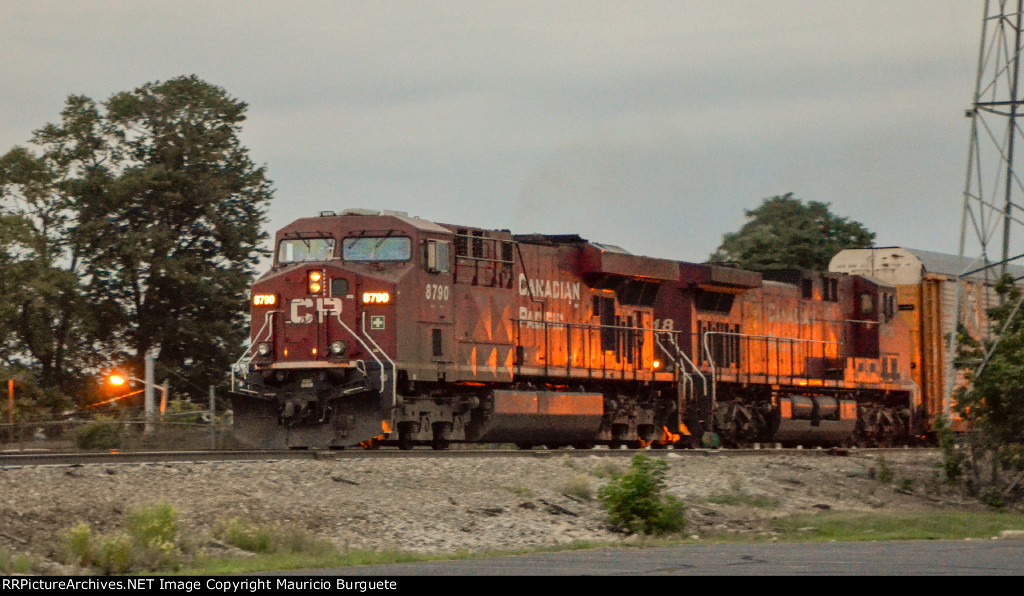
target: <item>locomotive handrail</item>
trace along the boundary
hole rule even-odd
[[[681,333],[680,331],[660,330],[655,332],[655,340],[659,347],[671,358],[675,361],[675,357],[663,346],[660,338],[660,334],[665,334],[669,341],[676,351],[676,355],[682,358],[685,364],[688,364],[691,368],[702,380],[704,391],[707,395],[708,383],[706,376],[700,371],[689,357],[680,349],[676,336]],[[690,378],[692,384],[692,376],[683,369],[683,374]]]
[[[352,337],[358,341],[365,351],[377,362],[383,376],[384,372],[384,363],[374,354],[372,349],[350,328],[341,320],[340,312],[335,311],[336,318],[338,322]],[[359,369],[359,365],[357,363],[357,368],[366,376],[366,372],[365,368]],[[383,378],[382,379],[381,388],[380,393],[384,393],[384,387]],[[363,314],[363,322],[365,326],[365,311]]]
[[[391,365],[392,369],[392,377],[391,381],[392,389],[392,407],[397,406],[397,368],[395,363],[371,336],[367,333],[366,326],[366,313],[364,310],[361,315],[362,330],[363,334],[388,361]],[[376,360],[380,363],[382,374],[382,384],[380,393],[384,393],[384,382],[385,380],[383,363],[378,359]]]
[[[473,250],[468,250],[467,254],[460,254],[456,251],[456,257],[478,261],[499,263],[511,265],[514,264],[514,260],[508,260],[501,258],[494,258],[480,257],[470,254]],[[471,242],[478,241],[482,242],[486,241],[490,241],[496,244],[503,243],[513,244],[513,241],[490,237],[476,236],[469,234],[454,234],[454,238],[463,238]],[[468,241],[465,246],[469,248],[470,244]]]
[[[791,345],[795,343],[833,344],[837,346],[842,342],[827,340],[816,340],[810,339],[748,334],[732,332],[712,331],[706,331],[703,335],[702,342],[708,363],[711,369],[712,381],[712,404],[717,403],[717,384],[716,380],[718,374],[714,358],[711,352],[708,340],[709,336],[714,335],[753,339],[763,339],[767,341],[772,340],[786,342]],[[795,378],[791,370],[790,379]],[[768,371],[766,367],[765,374],[767,375]],[[777,376],[782,376],[777,373]]]
[[[669,342],[675,348],[678,355],[689,361],[689,360],[681,351],[675,338],[675,335],[681,332],[673,331],[663,330],[659,333],[655,333],[655,343],[677,367],[676,370],[682,372],[683,376],[683,399],[688,399],[694,395],[694,384],[693,375],[685,371],[685,362],[681,362],[672,355],[664,345],[660,338],[660,333],[664,333],[668,338]],[[694,372],[700,375],[702,379],[704,388],[703,395],[707,395],[707,378],[694,367]]]
[[[241,368],[247,368],[249,364],[255,357],[255,353],[250,354],[258,345],[261,340],[261,335],[266,328],[270,325],[268,334],[265,339],[269,341],[273,336],[273,327],[271,324],[272,315],[277,311],[266,311],[264,323],[256,334],[255,338],[245,350],[239,359],[232,365],[231,370],[232,392],[236,391],[235,380],[236,382],[236,376],[235,372]],[[237,390],[241,390],[240,386]]]
[[[563,327],[570,331],[575,328],[589,331],[615,329],[636,332],[640,335],[644,332],[655,334],[660,330],[652,328],[617,325],[596,325],[585,323],[575,323],[563,321],[545,321],[534,319],[511,318],[508,320],[516,324],[516,345],[520,344],[521,340],[520,336],[523,323],[542,328],[545,336],[545,354],[549,351],[548,331],[550,327]],[[634,367],[633,372],[634,380],[638,371],[644,369],[640,367]],[[546,372],[549,366],[549,362],[546,358],[544,367]],[[588,365],[585,370],[591,371],[596,368]],[[601,371],[606,371],[603,358]],[[642,354],[640,360],[642,364]]]

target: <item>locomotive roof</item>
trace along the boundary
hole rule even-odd
[[[449,230],[433,222],[416,217],[411,217],[406,212],[363,209],[347,209],[339,215],[331,211],[324,211],[317,217],[310,217],[298,219],[281,230],[297,231],[295,229],[306,229],[322,224],[324,219],[343,217],[372,217],[393,218],[418,230],[435,233],[451,233]]]

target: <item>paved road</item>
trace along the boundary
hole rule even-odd
[[[455,561],[379,565],[299,572],[303,575],[322,575],[395,577],[404,575],[425,576],[560,576],[675,576],[708,575],[732,576],[799,575],[1024,575],[1024,540],[975,540],[971,541],[920,541],[821,543],[776,543],[676,546],[672,547],[594,550]]]

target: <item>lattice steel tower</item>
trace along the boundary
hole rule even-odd
[[[963,279],[968,276],[983,277],[987,281],[994,281],[1007,271],[1007,265],[1024,258],[1020,240],[1013,237],[1013,229],[1024,224],[1024,191],[1018,167],[1024,148],[1024,139],[1018,117],[1023,115],[1020,76],[1022,45],[1022,18],[1024,14],[1024,0],[986,0],[973,105],[965,114],[971,119],[969,148],[959,247],[961,274],[957,288],[956,321],[960,320],[963,309]],[[945,405],[947,416],[955,377],[953,362],[956,334],[952,332],[947,355],[947,393]]]

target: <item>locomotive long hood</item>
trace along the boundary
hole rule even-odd
[[[679,262],[604,250],[589,243],[583,249],[583,253],[579,261],[580,273],[585,274],[607,274],[635,278],[646,278],[667,281],[679,279]]]

